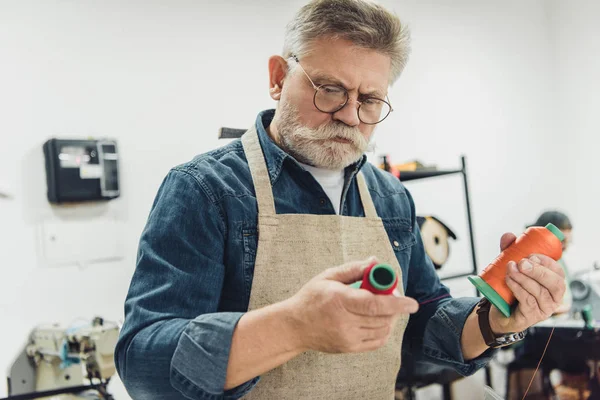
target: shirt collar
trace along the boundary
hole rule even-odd
[[[288,161],[300,167],[298,163],[294,158],[277,146],[268,134],[266,130],[272,121],[275,113],[275,109],[269,109],[259,113],[256,120],[256,129],[258,134],[259,140],[265,159],[268,172],[272,183],[277,180],[282,170],[284,162]],[[349,171],[353,175],[360,170],[366,161],[366,155],[363,154],[359,160],[345,168],[347,176]]]

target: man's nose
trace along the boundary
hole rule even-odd
[[[350,98],[347,103],[344,107],[333,114],[333,118],[351,127],[359,126],[360,120],[358,116],[358,106],[357,101]]]

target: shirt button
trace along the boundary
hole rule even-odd
[[[399,247],[399,242],[395,240],[394,239],[393,244],[395,247]]]
[[[325,205],[325,199],[321,198],[319,201],[320,205]]]

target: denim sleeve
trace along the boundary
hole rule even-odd
[[[477,358],[469,361],[465,361],[462,353],[461,342],[462,331],[466,320],[478,302],[479,298],[452,298],[448,288],[441,283],[431,259],[425,253],[418,224],[414,223],[413,231],[417,240],[412,250],[410,261],[406,295],[414,298],[420,305],[419,311],[411,316],[405,335],[405,343],[402,351],[408,351],[415,360],[433,363],[439,366],[450,367],[465,376],[471,375],[490,361],[494,351],[489,349]]]
[[[140,240],[136,267],[125,303],[125,320],[115,352],[115,361],[118,372],[130,396],[135,399],[238,399],[253,387],[255,380],[225,392],[224,387],[232,335],[242,313],[217,312],[224,279],[224,266],[223,262],[226,230],[220,210],[211,200],[196,178],[184,170],[173,169],[164,180],[159,190]]]

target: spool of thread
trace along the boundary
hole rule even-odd
[[[514,295],[507,285],[505,279],[507,272],[507,264],[511,261],[518,263],[521,259],[526,258],[535,253],[546,255],[557,261],[562,257],[562,243],[564,236],[560,230],[554,225],[550,223],[543,227],[530,227],[507,248],[477,276],[468,278],[473,285],[495,306],[508,318],[511,314],[511,308],[516,302]]]
[[[363,275],[363,279],[352,284],[351,287],[365,289],[375,294],[391,294],[398,284],[398,274],[389,264],[379,264],[373,263],[366,268]]]

